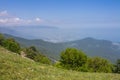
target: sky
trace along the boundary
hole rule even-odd
[[[98,30],[99,33],[102,33],[102,35],[106,35],[106,33],[112,35],[116,37],[114,38],[118,40],[120,39],[118,34],[120,34],[119,29],[120,31],[120,0],[0,0],[0,26],[22,26],[37,25],[37,26],[41,25],[52,26],[60,28],[71,29],[79,29],[78,31],[82,29],[84,30],[84,33],[88,34],[92,32],[93,35],[95,36],[89,35],[87,36],[94,37],[100,37],[97,35],[95,35]],[[91,30],[90,32],[86,32],[89,30]],[[107,39],[111,39],[113,37],[111,37]],[[104,38],[106,36],[102,37]],[[109,36],[108,34],[107,36]],[[102,38],[101,36],[100,38]],[[112,31],[113,30],[115,31]]]
[[[11,25],[15,23],[17,23],[15,24],[22,23],[18,25],[23,25],[22,22],[27,24],[34,24],[39,25],[39,24],[56,26],[65,27],[103,27],[116,27],[120,26],[120,0],[28,0],[1,0],[0,2],[0,23],[2,24],[9,24],[10,22]],[[5,16],[2,19],[1,17]],[[7,22],[7,18],[8,19],[8,22]],[[4,21],[6,20],[7,23]],[[9,21],[9,20],[13,20],[11,21]],[[15,19],[12,19],[13,18]]]

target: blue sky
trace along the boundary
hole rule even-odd
[[[7,14],[20,19],[27,20],[37,19],[37,18],[41,20],[41,23],[39,23],[41,25],[48,25],[64,27],[83,27],[81,26],[90,27],[100,26],[103,27],[109,27],[114,25],[114,27],[116,27],[120,26],[120,0],[1,0],[0,3],[0,11],[7,11]],[[36,24],[36,23],[34,22],[30,24]]]
[[[120,32],[118,31],[120,28],[120,0],[0,0],[0,26],[10,26],[33,25],[42,25],[53,26],[61,28],[70,28],[83,29],[85,33],[89,34],[87,31],[90,29],[92,33],[93,34],[100,30],[102,31],[102,35],[105,35],[109,33],[111,35],[115,36],[115,39],[118,39]],[[92,36],[93,35],[88,35],[88,36],[93,37],[98,37],[98,35]],[[113,38],[111,37],[107,38],[109,39]],[[112,33],[111,30],[114,30]],[[106,36],[102,37],[104,38]],[[103,34],[104,32],[105,34]],[[101,36],[100,38],[102,38]]]

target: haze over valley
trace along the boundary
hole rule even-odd
[[[27,39],[41,39],[47,41],[56,43],[57,42],[64,42],[78,40],[89,37],[97,39],[107,40],[115,42],[120,42],[119,39],[120,41],[119,34],[119,27],[118,29],[114,28],[116,29],[108,28],[110,29],[106,28],[63,28],[48,26],[17,26],[13,27],[15,26],[11,27],[10,26],[4,27],[5,26],[1,27],[0,28],[0,32],[7,34],[9,34],[20,37]]]
[[[120,0],[0,0],[0,80],[120,80]]]

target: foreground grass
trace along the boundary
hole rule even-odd
[[[26,58],[22,58],[22,57],[5,49],[1,47],[0,48],[0,80],[120,80],[120,74],[104,73],[91,73],[71,71],[60,69],[54,67],[50,65],[39,64]]]

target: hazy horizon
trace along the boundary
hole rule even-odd
[[[62,42],[67,41],[76,40],[88,37],[92,37],[98,39],[103,39],[112,41],[116,42],[120,42],[120,36],[119,38],[120,30],[119,32],[120,28],[120,1],[118,0],[68,0],[38,0],[40,1],[32,0],[28,1],[22,0],[19,1],[15,0],[10,0],[12,1],[6,0],[1,0],[0,3],[0,31],[3,32],[8,33],[27,38],[36,39],[41,39],[56,42]],[[47,29],[46,27],[47,25]]]

